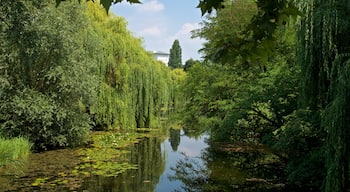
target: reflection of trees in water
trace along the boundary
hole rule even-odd
[[[254,146],[248,146],[244,147],[239,147],[226,151],[218,150],[213,148],[209,148],[203,155],[203,159],[209,164],[214,164],[218,161],[222,161],[226,163],[226,167],[230,166],[236,169],[242,170],[246,173],[245,178],[249,177],[260,178],[271,181],[276,182],[281,182],[278,178],[282,178],[283,174],[282,165],[278,157],[266,151],[266,149],[258,148],[254,149],[253,150]]]
[[[281,182],[279,179],[282,173],[280,168],[276,163],[268,154],[257,151],[245,152],[233,152],[229,153],[225,152],[220,152],[210,149],[203,153],[201,159],[195,159],[187,157],[177,162],[176,167],[172,167],[172,169],[175,173],[170,179],[182,181],[184,185],[181,190],[182,191],[232,191],[283,191],[283,184],[278,184]],[[204,163],[201,162],[203,159]]]
[[[176,167],[172,167],[171,169],[175,172],[175,175],[168,176],[170,180],[178,180],[182,181],[184,185],[182,187],[181,191],[196,192],[203,191],[203,185],[204,185],[209,182],[208,181],[208,177],[209,173],[205,166],[200,163],[197,159],[189,157],[184,154],[184,159],[179,160],[177,163]]]
[[[203,126],[192,126],[188,125],[188,126],[183,127],[184,134],[189,137],[192,138],[198,138],[203,135],[203,134],[207,129]]]
[[[130,164],[135,164],[139,166],[137,170],[130,170],[116,177],[102,177],[96,176],[87,181],[84,187],[90,191],[99,192],[132,192],[130,191],[145,192],[154,191],[155,187],[159,180],[160,175],[164,172],[165,164],[164,158],[161,152],[161,142],[159,139],[151,137],[152,138],[145,138],[139,143],[134,146],[130,154],[126,154],[130,157]]]
[[[174,129],[169,129],[170,134],[169,139],[173,151],[177,151],[178,147],[180,143],[180,130]]]

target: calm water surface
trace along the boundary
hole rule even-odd
[[[206,133],[198,137],[189,137],[183,131],[170,129],[167,136],[150,137],[146,137],[136,144],[127,149],[128,153],[123,153],[119,158],[137,166],[137,169],[132,169],[116,176],[99,176],[87,173],[84,177],[71,175],[73,168],[81,164],[79,155],[76,151],[67,149],[52,151],[36,154],[32,154],[30,165],[30,169],[21,177],[0,177],[0,190],[17,192],[36,191],[68,191],[91,192],[154,192],[188,191],[192,192],[213,191],[285,191],[280,183],[285,181],[279,180],[280,168],[276,166],[274,158],[270,154],[260,150],[250,150],[251,146],[226,146],[227,149],[216,150],[213,146],[208,146],[207,141],[209,137]],[[35,180],[42,179],[43,181],[35,186]],[[68,185],[60,183],[65,181]],[[111,162],[103,162],[107,165]]]
[[[185,135],[183,131],[177,130],[170,130],[169,138],[162,140],[158,138],[146,138],[132,147],[130,155],[128,154],[130,161],[130,163],[138,165],[138,170],[130,170],[117,177],[106,177],[96,176],[86,179],[84,186],[81,189],[81,191],[92,191],[96,192],[103,191],[117,191],[121,192],[138,191],[143,191],[147,192],[154,191],[158,192],[179,191],[183,191],[184,183],[178,179],[174,178],[175,172],[174,170],[180,161],[185,159],[188,160],[190,159],[195,161],[195,163],[204,167],[204,161],[200,158],[202,153],[208,146],[205,141],[209,137],[205,134],[196,138],[191,138]]]
[[[171,168],[175,168],[180,160],[183,160],[186,156],[195,160],[199,163],[204,166],[204,161],[200,158],[201,154],[208,146],[205,141],[209,137],[205,134],[197,138],[191,138],[185,135],[183,131],[180,132],[179,142],[177,147],[177,140],[171,139],[172,133],[176,134],[176,130],[170,130],[170,138],[166,140],[162,143],[162,150],[165,157],[165,169],[163,173],[160,177],[159,183],[157,185],[155,191],[159,192],[168,191],[181,190],[184,184],[180,180],[170,179],[170,177],[175,175],[175,171]]]

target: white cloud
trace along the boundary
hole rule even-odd
[[[202,45],[204,41],[205,40],[203,40],[199,38],[191,38],[192,34],[191,31],[200,28],[200,25],[197,23],[184,23],[179,31],[177,31],[175,35],[170,37],[169,40],[172,44],[175,39],[178,39],[181,47],[182,49],[182,59],[183,63],[187,60],[191,58],[195,59],[199,59],[200,55],[198,53],[198,49],[203,46]]]
[[[166,34],[168,30],[168,23],[169,23],[164,11],[165,7],[159,0],[145,0],[140,4],[134,4],[130,5],[124,1],[119,9],[115,8],[114,10],[118,15],[118,9],[122,16],[127,16],[128,25],[128,29],[134,32],[136,36],[145,40],[145,45],[152,44],[156,40],[163,38]]]
[[[201,28],[200,27],[198,23],[186,23],[182,25],[181,29],[177,32],[175,36],[187,36],[191,37],[191,31],[197,29]]]
[[[153,12],[158,12],[163,11],[165,7],[164,6],[164,5],[156,0],[150,0],[152,1],[148,1],[137,6],[138,10],[138,11],[143,12],[148,12],[146,13]]]
[[[158,27],[156,26],[152,26],[154,27],[149,27],[142,30],[138,33],[141,36],[158,36],[162,34],[162,30]]]
[[[191,38],[192,34],[191,33],[192,30],[200,28],[200,26],[195,20],[193,23],[193,17],[186,17],[186,14],[182,15],[180,10],[180,15],[171,16],[174,7],[165,7],[169,3],[167,2],[163,4],[160,0],[143,0],[143,4],[137,4],[129,5],[126,3],[122,3],[120,7],[113,9],[115,13],[120,14],[127,17],[128,27],[136,36],[144,40],[145,49],[168,52],[172,45],[175,39],[179,40],[182,51],[182,59],[183,63],[190,58],[199,59],[200,55],[196,52],[202,47],[203,40],[198,38],[194,39]],[[163,10],[167,9],[167,11]]]

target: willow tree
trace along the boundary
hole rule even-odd
[[[347,15],[350,11],[350,7],[347,0],[330,1],[326,0],[312,0],[300,3],[301,9],[305,12],[305,16],[302,18],[299,30],[299,39],[300,43],[299,52],[297,56],[298,62],[301,65],[304,76],[302,107],[309,108],[314,111],[321,111],[321,115],[322,119],[320,128],[327,132],[326,145],[326,167],[327,173],[325,185],[325,191],[345,191],[347,185],[348,175],[349,138],[349,130],[348,126],[350,122],[348,116],[350,113],[350,108],[349,104],[350,98],[350,88],[349,84],[350,78],[350,19]]]
[[[160,117],[162,112],[172,106],[172,92],[175,88],[173,79],[169,69],[163,64],[155,60],[151,54],[144,50],[141,40],[132,36],[131,32],[127,30],[126,23],[123,18],[112,14],[107,15],[103,8],[94,3],[88,3],[87,14],[91,20],[91,24],[93,28],[89,35],[95,45],[96,49],[92,49],[91,53],[95,55],[96,64],[98,68],[96,75],[100,77],[100,80],[97,92],[98,92],[97,102],[89,107],[89,111],[94,118],[96,124],[106,128],[114,129],[119,128],[152,127],[159,127]]]

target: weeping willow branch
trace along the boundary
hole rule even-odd
[[[348,166],[349,144],[350,134],[348,130],[350,109],[349,105],[350,97],[350,62],[349,58],[350,42],[350,19],[347,15],[350,10],[348,1],[344,0],[312,0],[299,3],[301,8],[305,13],[306,17],[302,18],[299,30],[299,37],[300,44],[297,61],[302,67],[303,79],[302,87],[304,88],[301,100],[301,108],[309,108],[314,111],[323,110],[321,126],[327,133],[326,156],[326,163],[327,175],[325,179],[325,191],[332,191],[340,192],[346,190],[348,178]]]

